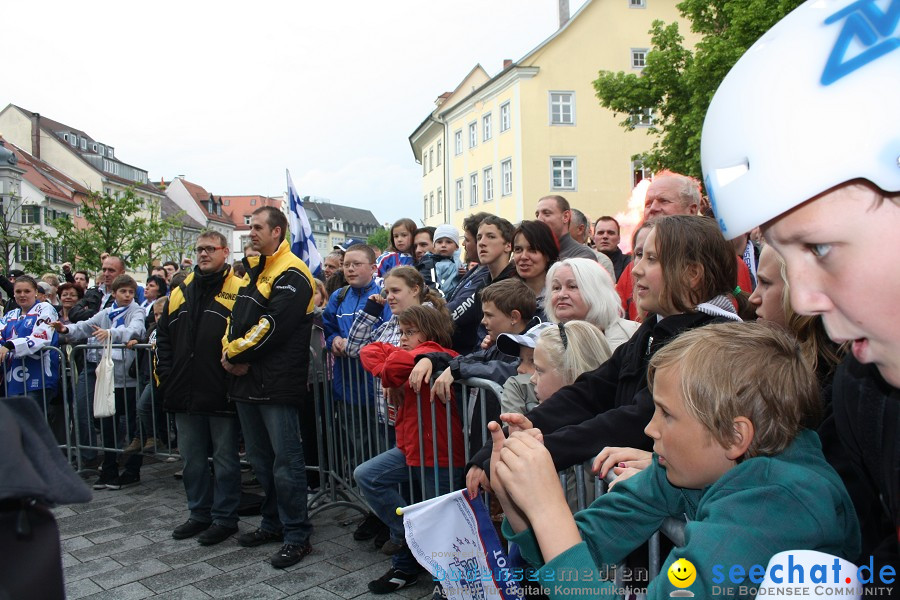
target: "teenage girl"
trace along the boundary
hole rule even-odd
[[[378,277],[384,277],[392,268],[403,265],[415,265],[415,260],[412,253],[414,234],[417,228],[415,222],[411,219],[406,218],[398,220],[394,223],[391,229],[391,246],[388,252],[382,256],[378,263]]]
[[[564,387],[526,415],[500,415],[514,430],[536,427],[544,433],[544,442],[559,470],[592,459],[606,446],[627,447],[650,450],[653,441],[643,433],[654,412],[652,398],[647,389],[646,369],[650,357],[662,346],[683,331],[715,322],[740,320],[734,307],[733,294],[737,277],[737,267],[732,248],[722,235],[713,219],[695,216],[678,215],[661,218],[654,222],[644,244],[642,258],[633,268],[635,298],[641,311],[648,313],[645,320],[629,341],[617,348],[612,357],[595,370],[584,374],[571,385]],[[489,444],[471,458],[466,487],[474,494],[479,483],[485,486],[484,467],[490,455]]]

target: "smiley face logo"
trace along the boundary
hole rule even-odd
[[[692,585],[696,578],[696,570],[693,564],[684,558],[680,558],[672,564],[668,570],[668,576],[669,580],[675,587],[682,588],[686,588]]]

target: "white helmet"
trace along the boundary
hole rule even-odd
[[[900,0],[808,0],[763,35],[732,68],[715,94],[705,118],[701,147],[702,166],[708,195],[722,231],[729,240],[744,233],[840,183],[863,177],[888,192],[900,191]]]

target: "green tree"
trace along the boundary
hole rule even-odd
[[[601,71],[593,84],[601,105],[627,117],[620,125],[631,131],[640,123],[639,115],[647,109],[652,109],[653,121],[650,131],[660,134],[650,151],[640,157],[645,167],[655,171],[667,169],[701,178],[700,155],[700,140],[704,117],[715,91],[729,70],[750,46],[779,20],[801,4],[804,0],[685,0],[678,4],[680,14],[690,22],[692,31],[702,36],[694,50],[686,48],[677,23],[654,22],[651,29],[652,46],[646,57],[646,65],[641,74]]]
[[[368,237],[366,243],[372,245],[374,245],[384,250],[390,246],[390,235],[387,229],[383,228],[380,228]]]
[[[134,190],[130,189],[123,194],[116,196],[94,192],[81,208],[82,216],[89,224],[84,228],[77,228],[73,220],[57,219],[51,223],[58,233],[53,240],[46,232],[37,236],[47,243],[57,243],[67,248],[70,256],[77,257],[79,266],[94,269],[100,268],[100,256],[103,252],[122,257],[131,267],[148,266],[154,255],[154,244],[159,244],[170,230],[181,225],[174,217],[162,219],[156,202],[147,203],[135,195]]]

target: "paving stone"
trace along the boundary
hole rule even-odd
[[[275,544],[266,544],[266,545],[250,548],[239,547],[237,551],[211,558],[206,561],[209,564],[227,572],[261,561],[268,561],[271,557],[280,547]]]
[[[138,522],[145,519],[167,515],[175,513],[173,509],[163,506],[154,506],[139,510],[130,510],[122,516],[117,518],[122,524]]]
[[[198,582],[209,577],[221,574],[223,571],[206,563],[201,562],[181,568],[165,572],[142,580],[142,584],[156,593],[164,592]]]
[[[133,564],[149,558],[158,558],[164,555],[185,550],[187,548],[191,548],[196,544],[196,540],[175,540],[170,537],[168,540],[161,542],[153,542],[152,544],[129,550],[111,555],[114,559],[124,565]]]
[[[347,570],[326,562],[315,564],[307,564],[305,559],[300,564],[301,568],[264,581],[269,585],[277,588],[287,594],[295,594],[316,586],[324,582],[332,580],[347,574]]]
[[[288,597],[286,600],[341,600],[341,597],[317,587],[305,591]]]
[[[131,565],[121,567],[116,570],[110,571],[91,577],[92,581],[98,584],[107,590],[120,587],[130,583],[144,579],[170,570],[169,566],[155,558],[151,558],[144,561],[138,562]]]
[[[52,509],[53,516],[58,520],[64,518],[65,518],[79,514],[71,508],[67,506],[59,507]]]
[[[67,507],[77,514],[83,514],[89,512],[94,512],[101,509],[129,502],[130,498],[126,495],[118,495],[106,496],[99,498],[95,495],[94,499],[90,503],[70,505]]]
[[[366,551],[355,551],[349,550],[325,560],[337,566],[342,566],[348,564],[352,564],[357,568],[362,568],[373,564],[380,563],[388,564],[389,558],[378,550],[371,546]]]
[[[63,552],[70,552],[94,545],[91,541],[82,536],[75,536],[61,541],[61,548]]]
[[[57,519],[61,533],[67,533],[68,528],[77,527],[83,524],[105,518],[117,519],[125,514],[121,509],[115,506],[109,506],[90,513],[74,513],[70,516]]]
[[[234,541],[230,540],[211,546],[201,546],[194,541],[190,541],[189,547],[184,550],[173,552],[159,556],[159,559],[174,568],[180,567],[197,562],[206,561],[214,557],[237,551],[241,549]]]
[[[279,590],[264,583],[257,583],[257,584],[238,590],[226,596],[222,597],[222,600],[277,600],[285,597],[285,594]]]
[[[330,581],[322,583],[319,587],[332,592],[345,599],[354,598],[368,592],[368,582],[378,578],[386,572],[388,567],[383,564],[374,564],[361,569],[358,568],[354,571]]]
[[[75,600],[102,591],[101,587],[89,579],[84,579],[76,581],[66,582],[66,596],[68,600]]]
[[[108,556],[147,545],[151,542],[141,536],[134,536],[132,537],[119,539],[78,550],[71,552],[75,557],[84,562],[95,558]]]
[[[85,598],[88,600],[140,600],[152,596],[152,592],[138,582],[133,583],[88,596]]]
[[[81,563],[81,561],[78,561],[75,557],[68,553],[63,552],[61,556],[62,561],[62,565],[64,569]]]
[[[194,586],[218,599],[254,584],[275,577],[281,572],[274,569],[267,561],[255,563],[239,569],[200,582]]]
[[[190,585],[184,587],[178,588],[174,590],[153,596],[154,600],[205,600],[211,597],[195,587]]]
[[[120,526],[101,530],[101,531],[84,534],[89,540],[96,544],[103,543],[124,537],[130,536],[147,531],[149,529],[158,527],[160,522],[155,519],[149,519],[124,524]]]
[[[64,569],[64,577],[67,582],[72,582],[106,572],[121,568],[123,566],[113,559],[104,557],[89,561],[80,563]]]
[[[62,540],[114,527],[121,525],[120,521],[107,517],[106,518],[86,519],[77,523],[59,524],[60,538]],[[79,515],[80,517],[88,515]],[[72,517],[74,519],[79,517]]]

